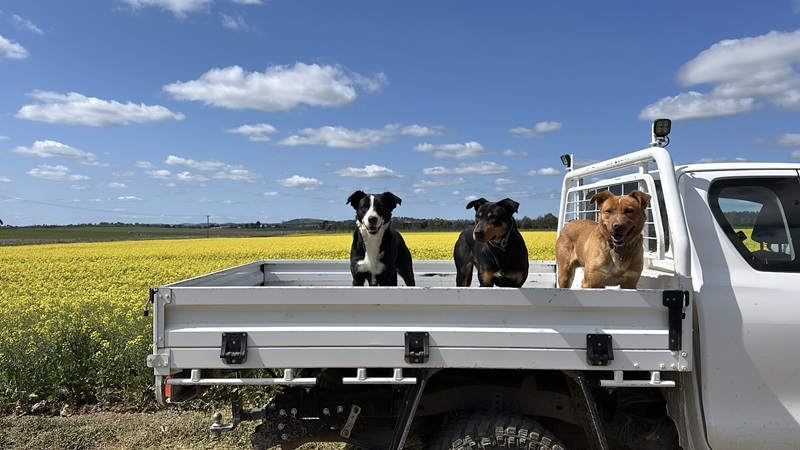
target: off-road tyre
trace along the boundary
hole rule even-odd
[[[555,435],[539,423],[523,415],[510,413],[479,412],[457,418],[444,427],[431,438],[425,446],[423,450],[506,450],[513,449],[536,450],[566,450],[565,446],[557,439]]]

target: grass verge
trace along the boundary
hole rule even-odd
[[[235,431],[224,433],[218,438],[208,430],[211,421],[211,412],[160,410],[155,412],[139,413],[124,413],[102,412],[64,417],[32,416],[7,416],[0,418],[0,449],[31,450],[128,450],[171,450],[175,449],[204,450],[239,450],[251,448],[249,437],[256,423],[242,423]],[[335,450],[343,448],[341,444],[308,444],[300,448],[304,450]]]

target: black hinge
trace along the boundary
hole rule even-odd
[[[587,334],[586,338],[587,360],[588,364],[595,366],[606,366],[614,359],[612,341],[612,334]]]
[[[147,317],[149,314],[149,306],[155,302],[155,296],[157,292],[158,288],[150,288],[149,295],[149,296],[145,302],[143,313],[143,316]]]
[[[425,332],[405,332],[405,360],[409,363],[426,363],[429,358],[429,333]]]
[[[689,293],[686,291],[669,290],[663,292],[663,305],[668,308],[669,342],[669,349],[673,351],[681,350],[682,346],[682,322],[685,317],[685,309],[689,304]]]
[[[247,332],[240,332],[238,333],[222,333],[222,338],[220,358],[224,359],[227,364],[242,364],[246,361],[247,355]]]

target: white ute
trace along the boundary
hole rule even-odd
[[[670,121],[655,121],[650,147],[589,166],[572,169],[570,154],[561,158],[569,169],[564,179],[558,227],[571,219],[596,217],[588,198],[606,188],[618,195],[637,189],[652,195],[645,232],[645,268],[637,290],[555,288],[555,261],[531,261],[530,274],[523,288],[456,287],[453,261],[414,261],[417,287],[352,287],[348,261],[259,261],[151,289],[154,349],[146,363],[154,369],[157,400],[163,404],[187,401],[205,386],[230,386],[232,414],[226,424],[219,412],[209,421],[212,432],[229,431],[248,419],[260,422],[250,436],[255,449],[294,449],[308,442],[346,442],[351,449],[634,449],[638,450],[697,449],[797,449],[800,444],[800,263],[800,164],[742,162],[675,166],[667,149]],[[246,409],[239,387],[264,386],[277,392],[262,408]]]

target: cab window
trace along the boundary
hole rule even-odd
[[[771,272],[800,272],[800,259],[797,254],[800,241],[800,177],[765,177],[763,178],[745,178],[721,180],[714,182],[709,189],[709,203],[715,218],[724,232],[744,259],[756,270]]]

